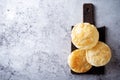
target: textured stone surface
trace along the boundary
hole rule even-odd
[[[120,32],[120,9],[119,11],[120,5],[120,0],[0,0],[0,80],[114,80],[120,80],[120,36],[119,38]],[[69,68],[67,64],[67,58],[70,53],[71,45],[71,40],[70,35],[71,25],[73,25],[79,22],[82,22],[82,7],[83,3],[93,3],[96,7],[96,23],[98,27],[106,25],[107,29],[106,36],[106,40],[107,44],[111,46],[112,52],[112,58],[109,64],[106,65],[106,73],[103,75],[72,75],[69,70]]]

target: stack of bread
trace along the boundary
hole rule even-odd
[[[92,67],[93,66],[98,67],[106,65],[110,60],[111,58],[111,51],[108,45],[103,42],[99,41],[99,33],[96,27],[93,25],[89,23],[79,23],[75,25],[72,30],[71,34],[72,42],[74,45],[74,46],[78,48],[78,49],[75,50],[69,55],[68,60],[68,64],[71,70],[77,73],[83,73],[89,71]]]

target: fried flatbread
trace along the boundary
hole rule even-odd
[[[88,23],[79,23],[75,25],[72,30],[71,34],[72,42],[77,48],[84,49],[90,49],[96,45],[98,41],[99,37],[99,34],[95,26]]]
[[[86,51],[86,58],[89,64],[90,63],[92,65],[97,67],[106,65],[110,60],[111,58],[111,51],[108,45],[104,43],[99,41],[96,46],[91,49],[90,49]]]
[[[86,57],[86,51],[84,50],[77,49],[75,50],[69,55],[68,60],[68,64],[72,71],[76,72],[77,73],[82,73],[86,72],[92,68],[92,64],[91,66],[87,61],[85,55]]]

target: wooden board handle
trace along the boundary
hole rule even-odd
[[[83,7],[83,22],[87,22],[95,25],[94,14],[94,5],[90,3],[86,4],[84,4]]]

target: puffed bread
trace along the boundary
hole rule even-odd
[[[90,49],[96,45],[98,41],[99,37],[99,34],[95,26],[88,23],[79,23],[75,25],[72,30],[71,34],[72,42],[77,48],[84,49]]]
[[[86,58],[89,64],[90,63],[92,65],[97,67],[106,65],[110,60],[111,58],[111,51],[108,45],[104,43],[99,41],[96,46],[91,49],[87,50],[86,57]]]
[[[68,60],[68,64],[72,71],[76,72],[77,73],[82,73],[86,72],[92,68],[92,65],[89,64],[86,59],[85,54],[86,56],[86,51],[84,50],[77,49],[75,50],[69,55]]]

